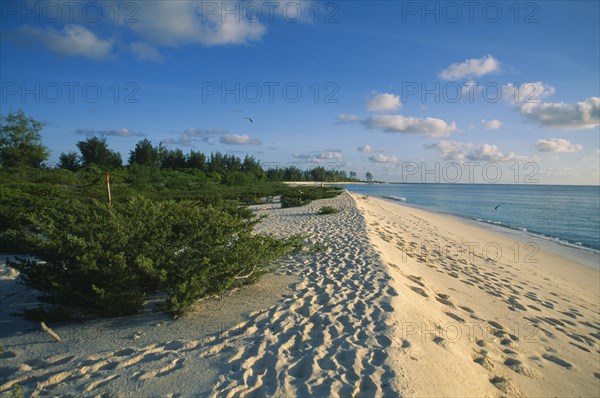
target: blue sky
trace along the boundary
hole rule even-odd
[[[217,151],[253,155],[269,167],[294,163],[304,169],[318,164],[356,171],[360,177],[370,170],[377,179],[390,181],[521,182],[599,184],[600,9],[598,1],[492,2],[333,1],[213,2],[182,1],[2,2],[1,113],[20,108],[45,124],[43,140],[52,150],[51,161],[56,161],[60,153],[75,149],[76,142],[100,134],[127,159],[129,150],[142,138],[183,150]]]

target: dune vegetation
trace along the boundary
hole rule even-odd
[[[2,118],[0,149],[0,226],[0,251],[30,256],[11,260],[8,265],[20,271],[24,284],[43,293],[42,299],[47,303],[74,306],[105,315],[125,315],[139,312],[147,298],[157,292],[165,293],[164,309],[180,314],[200,298],[254,282],[272,267],[275,260],[300,249],[304,239],[298,235],[284,239],[253,233],[253,228],[260,221],[246,205],[270,203],[279,196],[284,207],[305,205],[316,199],[336,196],[342,190],[330,187],[296,187],[283,184],[283,180],[347,181],[346,173],[321,167],[303,171],[293,166],[266,170],[252,157],[241,158],[217,152],[207,155],[193,150],[187,154],[142,140],[131,150],[127,165],[122,165],[121,155],[109,148],[104,138],[92,137],[77,143],[79,152],[61,153],[57,167],[44,166],[49,154],[38,135],[42,125],[19,111]],[[109,201],[107,180],[111,184]]]

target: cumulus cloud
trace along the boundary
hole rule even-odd
[[[40,42],[45,45],[48,49],[57,54],[69,56],[80,56],[97,59],[107,58],[111,55],[113,43],[109,40],[104,40],[98,37],[92,32],[83,26],[74,24],[68,24],[60,31],[50,27],[43,28],[24,25],[18,28],[11,36],[16,40],[26,44],[31,41],[36,42]]]
[[[302,160],[308,162],[338,161],[343,160],[343,156],[340,149],[327,149],[321,152],[303,153],[294,153],[292,156],[296,159]]]
[[[388,132],[397,133],[417,133],[426,136],[446,136],[455,132],[457,129],[455,122],[448,123],[444,120],[430,117],[424,118],[407,117],[402,115],[375,115],[367,119],[363,122],[368,128],[375,129],[380,129]]]
[[[193,43],[197,43],[209,46],[220,45],[240,44],[260,40],[266,31],[265,25],[256,20],[241,17],[242,11],[226,12],[240,6],[240,2],[203,2],[182,0],[174,2],[150,1],[138,2],[138,11],[135,18],[140,22],[127,25],[147,41],[158,45],[175,46]]]
[[[481,123],[485,128],[487,130],[493,130],[501,128],[502,122],[496,119],[486,120],[488,119],[483,119],[482,118]]]
[[[579,102],[574,105],[563,103],[543,103],[539,104],[533,103],[524,103],[517,110],[529,119],[537,122],[545,127],[552,128],[575,129],[584,129],[596,127],[600,125],[600,97],[591,97],[583,101]]]
[[[532,103],[537,103],[541,102],[543,98],[553,95],[556,91],[554,87],[539,81],[535,82],[515,83],[509,83],[501,86],[502,94],[502,98],[506,101],[517,104]]]
[[[360,121],[360,120],[359,116],[352,114],[341,114],[335,117],[339,123],[354,123]]]
[[[257,139],[253,139],[247,134],[242,135],[234,134],[228,134],[221,135],[220,142],[229,145],[259,145],[261,142]]]
[[[392,163],[397,163],[398,161],[397,157],[380,154],[376,154],[369,157],[369,161],[373,163],[387,164]]]
[[[399,96],[393,94],[387,93],[376,93],[373,97],[367,101],[366,106],[367,110],[371,112],[379,112],[394,111],[398,109],[402,106],[401,101]]]
[[[340,150],[327,150],[319,154],[315,157],[318,159],[321,160],[342,160],[343,158],[342,154]]]
[[[131,131],[127,128],[115,129],[107,129],[101,130],[89,128],[84,129],[79,129],[75,130],[75,134],[84,135],[89,137],[98,136],[104,136],[127,137],[142,137],[146,135],[144,133]]]
[[[425,145],[426,149],[437,149],[439,157],[443,160],[452,161],[484,161],[488,162],[517,161],[525,161],[530,159],[524,156],[519,156],[513,152],[503,154],[496,145],[486,144],[479,144],[465,143],[453,141],[441,141],[435,144]]]
[[[155,62],[159,62],[164,60],[164,58],[158,50],[153,47],[141,42],[135,42],[130,45],[131,50],[134,54],[140,61]]]
[[[536,142],[537,149],[541,152],[559,152],[570,153],[578,151],[582,149],[582,145],[577,144],[573,144],[567,140],[560,138],[551,138],[547,139],[541,139]]]
[[[488,55],[479,59],[468,59],[461,63],[456,63],[452,64],[439,73],[439,77],[445,80],[458,80],[467,77],[478,77],[497,71],[500,65],[498,60],[491,55]]]

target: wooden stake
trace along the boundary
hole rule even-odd
[[[110,184],[110,180],[109,171],[106,171],[106,186],[107,190],[108,206],[109,208],[111,205],[111,197]]]
[[[43,331],[50,335],[50,336],[58,342],[61,342],[61,338],[53,331],[48,327],[46,326],[44,322],[41,322],[40,325]]]

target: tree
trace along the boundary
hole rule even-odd
[[[293,165],[289,165],[291,166],[287,166],[284,170],[283,180],[286,181],[302,181],[303,179],[303,174],[301,170],[297,167]]]
[[[367,172],[366,175],[366,181],[368,182],[372,182],[373,180],[373,176],[371,172]]]
[[[17,112],[9,112],[7,116],[0,115],[0,164],[5,167],[27,166],[34,167],[41,167],[43,162],[48,159],[49,153],[48,149],[41,142],[41,137],[40,132],[45,124],[26,116],[22,109]]]
[[[257,161],[254,157],[246,155],[243,162],[242,168],[245,173],[248,173],[253,175],[260,179],[265,177],[265,173],[259,161]]]
[[[143,139],[137,143],[134,150],[130,151],[129,164],[137,164],[145,166],[156,167],[160,165],[162,151],[160,146],[156,147],[153,147],[151,141],[147,139]]]
[[[326,172],[325,168],[321,166],[316,166],[318,167],[315,167],[309,171],[309,176],[311,181],[321,181],[321,182],[326,180]]]
[[[357,172],[351,171],[350,170],[349,176],[351,180],[357,179],[356,178],[357,174],[355,173]]]
[[[67,153],[62,152],[59,158],[58,168],[65,169],[72,171],[78,170],[81,166],[79,155],[75,151],[71,151]]]
[[[88,140],[78,142],[77,145],[81,153],[81,157],[83,165],[86,166],[93,164],[107,168],[116,168],[122,165],[121,155],[117,152],[113,151],[109,149],[105,138],[92,137],[87,139]]]
[[[206,157],[203,153],[196,151],[191,150],[189,154],[187,155],[186,160],[186,166],[189,168],[193,168],[205,171],[206,167]]]
[[[184,154],[179,148],[175,150],[165,150],[163,156],[161,163],[161,168],[186,168],[186,158]]]

